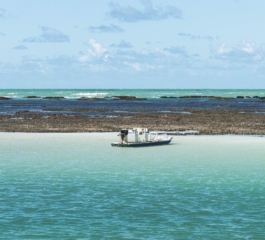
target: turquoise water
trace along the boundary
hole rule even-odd
[[[26,96],[41,96],[39,97],[56,96],[63,97],[71,99],[75,99],[81,97],[97,97],[101,98],[104,97],[108,97],[118,95],[129,95],[138,97],[151,98],[159,98],[162,96],[176,96],[176,97],[188,95],[209,96],[235,97],[238,96],[265,96],[265,89],[0,89],[0,96],[15,98],[22,98]]]
[[[146,148],[128,149],[111,147],[109,142],[117,140],[117,133],[51,134],[0,133],[0,229],[1,239],[40,239],[44,238],[73,239],[265,239],[265,179],[264,175],[265,165],[265,138],[250,136],[175,136],[172,145]]]

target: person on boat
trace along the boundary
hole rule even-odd
[[[121,132],[121,133],[117,135],[121,137],[121,144],[123,144],[124,143],[125,133]]]
[[[122,129],[119,134],[118,136],[122,137],[121,138],[121,144],[124,144],[125,141],[128,141],[124,138],[128,135],[128,130],[126,129]]]
[[[125,134],[123,133],[121,133],[121,144],[125,143],[124,142]]]

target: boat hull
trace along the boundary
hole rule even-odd
[[[112,143],[110,144],[114,147],[143,147],[152,146],[165,145],[170,143],[172,139],[168,139],[170,140],[156,141],[141,142],[135,143],[125,143],[123,144],[115,142],[116,143]]]

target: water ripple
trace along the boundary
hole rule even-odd
[[[161,147],[138,149],[126,149],[112,148],[109,143],[116,134],[108,134],[0,134],[1,145],[0,162],[0,215],[1,237],[5,239],[51,238],[132,239],[193,239],[197,238],[210,239],[264,239],[265,220],[264,173],[264,139],[252,137],[184,137],[174,138],[175,144]]]

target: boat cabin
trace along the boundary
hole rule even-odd
[[[151,146],[169,144],[173,138],[174,137],[171,137],[167,136],[166,132],[158,131],[154,131],[148,132],[148,128],[134,128],[130,130],[126,129],[122,129],[118,135],[120,138],[120,142],[115,142],[111,143],[112,146],[125,147],[132,147]]]
[[[153,141],[166,140],[168,139],[168,136],[166,132],[159,132],[153,131],[149,133],[149,141]]]
[[[134,128],[130,130],[126,129],[122,129],[119,134],[118,136],[120,136],[121,143],[134,143],[155,141],[159,141],[168,140],[169,137],[168,136],[166,132],[160,131],[154,131],[148,132],[148,129],[146,128]]]

